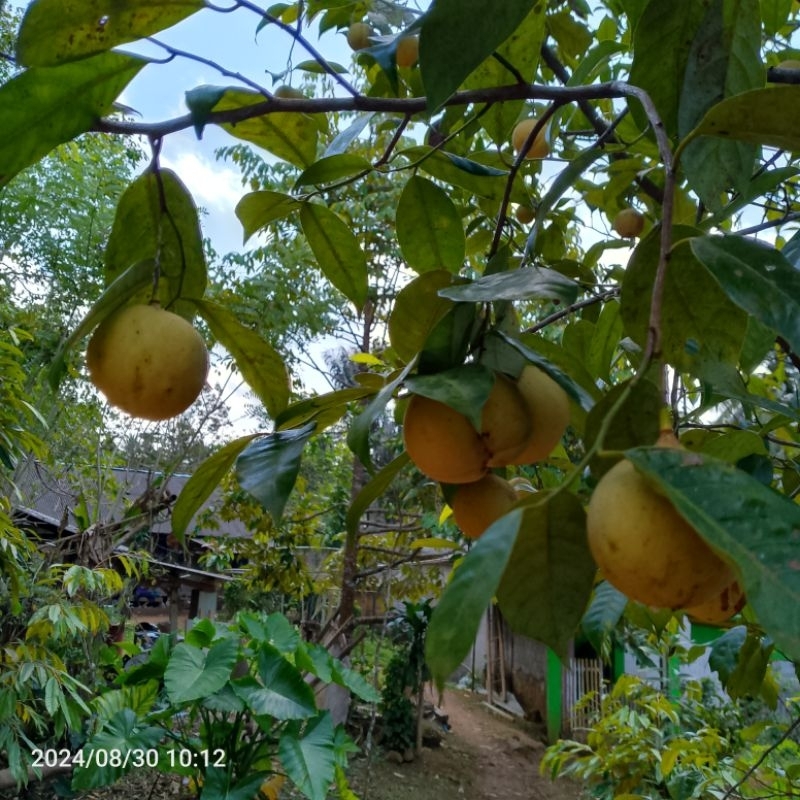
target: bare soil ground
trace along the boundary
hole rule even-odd
[[[524,722],[502,716],[487,707],[480,696],[450,688],[445,694],[442,706],[449,719],[450,729],[439,748],[423,748],[422,755],[410,763],[390,763],[379,752],[369,759],[360,756],[352,762],[350,776],[353,788],[362,800],[512,800],[578,800],[580,787],[568,781],[552,782],[538,773],[543,746]],[[81,800],[185,800],[193,795],[176,777],[141,771],[129,775],[117,785],[83,794]],[[22,793],[0,792],[1,799],[17,797],[33,800],[56,800],[57,795],[53,784],[33,783]],[[288,799],[297,795],[285,792],[280,797]]]
[[[539,775],[539,765],[544,747],[524,722],[498,715],[485,704],[481,696],[450,688],[445,694],[442,706],[449,718],[450,730],[439,748],[424,748],[420,757],[411,763],[393,764],[380,757],[368,763],[366,759],[358,759],[352,764],[351,781],[362,800],[485,800],[496,798],[504,800],[577,800],[580,787],[567,781],[553,782]]]

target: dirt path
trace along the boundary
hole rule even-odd
[[[579,795],[579,787],[567,782],[553,782],[539,776],[538,770],[543,747],[526,729],[524,724],[497,714],[488,708],[479,695],[451,689],[446,693],[442,704],[451,728],[440,748],[424,748],[420,758],[410,763],[396,764],[381,760],[373,762],[367,771],[364,762],[355,761],[352,778],[353,786],[363,800],[480,800],[495,798],[513,800],[576,800]]]

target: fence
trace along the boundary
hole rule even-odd
[[[562,719],[567,734],[575,738],[579,737],[583,729],[588,727],[593,716],[599,711],[604,689],[603,680],[603,665],[601,660],[596,658],[570,658],[568,667],[563,674],[562,711]],[[579,705],[579,701],[589,692],[595,693],[591,699]]]

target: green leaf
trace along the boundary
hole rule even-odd
[[[203,318],[207,323],[213,335],[232,355],[242,376],[249,386],[264,405],[270,415],[274,418],[286,409],[291,394],[289,373],[283,360],[278,352],[256,332],[242,324],[234,313],[219,304],[204,300],[195,300],[195,304]]]
[[[496,170],[488,170],[482,165],[427,146],[417,146],[401,153],[413,163],[418,163],[421,170],[446,183],[462,188],[474,195],[493,201],[498,209],[504,196],[509,173]],[[528,193],[521,181],[515,181],[511,198],[512,202],[529,203]]]
[[[185,92],[185,98],[186,104],[189,109],[194,129],[198,139],[202,137],[204,128],[213,109],[220,100],[226,91],[224,87],[202,85]]]
[[[674,0],[669,4],[655,0],[650,0],[634,30],[633,39],[634,56],[629,79],[630,83],[647,91],[659,113],[669,136],[677,134],[679,105],[684,85],[684,77],[691,49],[704,18],[713,0]],[[631,106],[635,119],[642,130],[649,124],[638,102],[632,102]]]
[[[674,245],[665,279],[662,309],[662,350],[664,358],[678,370],[699,374],[708,362],[737,363],[747,329],[747,315],[731,302],[715,280],[703,269],[685,238],[696,235],[697,231],[690,228],[675,227],[673,237]],[[621,293],[621,314],[627,334],[642,347],[646,342],[650,311],[650,299],[658,261],[660,229],[654,228],[635,250],[626,270]]]
[[[522,507],[523,515],[509,560],[496,591],[498,604],[506,620],[515,632],[546,644],[563,658],[588,604],[596,571],[596,566],[589,551],[586,536],[585,513],[580,501],[575,495],[563,491],[549,495],[539,492],[534,503]]]
[[[497,57],[492,53],[466,78],[465,87],[469,89],[491,88],[515,82],[520,75],[524,81],[533,83],[540,55],[540,48],[546,32],[545,17],[541,3],[530,5],[528,14],[502,44],[496,50]],[[497,146],[502,147],[509,141],[510,132],[522,111],[524,100],[493,104],[480,118],[481,125]],[[513,75],[505,64],[512,64],[517,72]]]
[[[426,375],[416,375],[406,380],[406,388],[413,393],[442,402],[469,418],[478,431],[481,427],[481,417],[482,409],[494,385],[494,376],[490,370],[481,364],[471,363],[457,366],[439,373]]]
[[[27,8],[16,42],[16,60],[23,66],[45,67],[87,57],[125,43],[148,37],[177,23],[205,7],[203,0],[35,0]]]
[[[616,627],[624,612],[628,602],[628,598],[607,581],[603,580],[596,586],[589,606],[581,620],[580,625],[582,632],[598,653],[604,652],[603,642]]]
[[[445,270],[434,270],[418,276],[399,291],[395,299],[388,323],[389,338],[392,346],[402,360],[408,362],[422,349],[428,337],[436,326],[453,306],[452,302],[440,296],[437,291],[453,284],[454,277]]]
[[[373,424],[383,413],[387,405],[414,365],[411,361],[395,378],[382,387],[375,397],[353,421],[348,431],[347,438],[347,444],[350,449],[368,469],[372,470],[372,463],[369,444],[369,435]]]
[[[90,739],[88,743],[82,748],[83,762],[91,767],[74,767],[71,788],[77,791],[86,791],[115,783],[127,772],[134,768],[134,759],[125,759],[125,753],[144,752],[157,746],[163,737],[163,732],[161,728],[142,724],[133,710],[125,708],[119,711],[107,722],[102,731]],[[124,761],[130,761],[127,765],[112,766],[107,755],[113,751],[119,751]]]
[[[466,241],[461,216],[453,202],[444,190],[429,180],[415,175],[408,180],[400,196],[396,212],[396,225],[398,241],[403,255],[409,266],[418,273],[444,269],[456,273],[462,268],[466,251]]]
[[[358,138],[368,126],[374,117],[374,112],[359,114],[348,127],[339,133],[327,147],[322,157],[327,157],[345,153],[348,149]]]
[[[243,778],[231,786],[232,776],[229,767],[215,766],[211,765],[205,771],[202,791],[198,800],[250,800],[259,796],[259,788],[272,773],[268,772],[248,772]]]
[[[232,682],[235,693],[244,701],[251,713],[257,716],[268,716],[279,720],[304,719],[315,716],[317,712],[314,691],[296,668],[283,657],[277,649],[265,643],[258,651],[258,673],[260,682],[250,675]]]
[[[54,357],[48,372],[48,380],[54,391],[58,388],[66,370],[65,355],[74,345],[90,332],[108,316],[128,302],[131,297],[138,294],[147,286],[152,286],[154,266],[153,260],[145,260],[133,264],[108,286],[98,300],[94,303],[80,323],[59,347]]]
[[[678,123],[680,136],[686,136],[698,123],[704,114],[720,99],[763,86],[765,69],[760,56],[761,36],[761,20],[758,0],[713,0],[690,49],[680,102]],[[752,145],[715,139],[700,139],[691,143],[684,155],[684,167],[688,182],[703,202],[714,212],[722,208],[722,193],[727,190],[744,191],[751,176],[757,149]]]
[[[555,206],[567,190],[571,188],[595,160],[607,155],[601,148],[591,148],[576,155],[563,170],[559,173],[537,205],[534,220],[526,245],[526,253],[532,253],[537,237],[550,217]]]
[[[295,429],[273,433],[249,444],[236,460],[236,475],[241,487],[250,493],[267,510],[276,526],[280,520],[285,505],[297,479],[303,450],[307,442],[315,430],[315,424],[311,422]]]
[[[744,92],[721,101],[709,110],[698,125],[682,143],[676,156],[692,141],[700,136],[716,136],[793,151],[800,151],[800,85],[780,85]]]
[[[248,241],[253,235],[274,221],[285,218],[296,212],[300,206],[300,202],[288,194],[265,190],[249,193],[241,198],[236,206],[235,212],[244,229],[244,244]]]
[[[182,298],[201,298],[206,290],[207,272],[204,249],[197,208],[189,191],[173,171],[161,168],[157,175],[149,169],[129,185],[120,199],[104,256],[107,285],[111,284],[134,263],[149,259],[159,263],[159,289],[157,298],[163,307],[190,319],[195,313],[194,306]],[[138,293],[132,301],[146,303],[152,299],[152,290],[148,288]]]
[[[724,633],[710,645],[709,667],[718,673],[722,685],[732,698],[743,698],[757,696],[762,693],[767,676],[770,658],[775,645],[770,641],[748,632],[746,626],[735,626]]]
[[[222,123],[221,127],[234,137],[244,140],[263,148],[279,158],[302,169],[311,165],[316,159],[318,127],[313,118],[305,114],[293,112],[262,113],[262,115],[234,123]],[[264,111],[268,111],[268,99],[263,95],[251,90],[226,88],[222,97],[213,110],[218,111],[228,111],[264,105]]]
[[[730,300],[761,323],[785,338],[795,352],[800,352],[800,272],[776,249],[759,241],[738,236],[720,237],[694,237],[690,242],[693,253],[717,281]]]
[[[456,91],[466,78],[508,38],[512,35],[531,11],[531,0],[506,0],[502,4],[491,0],[437,0],[423,19],[420,31],[420,67],[430,110],[435,111]],[[545,3],[538,2],[535,8],[542,17],[545,12]],[[480,30],[480,37],[474,34]]]
[[[0,86],[0,187],[4,186],[20,171],[38,161],[58,145],[71,140],[90,129],[102,116],[110,111],[114,102],[122,91],[148,61],[142,58],[119,53],[104,53],[81,61],[55,67],[31,68],[12,78]]]
[[[187,528],[191,520],[218,486],[224,477],[233,467],[238,456],[259,434],[254,434],[239,438],[230,442],[207,458],[195,470],[183,487],[173,508],[171,516],[172,533],[182,542]]]
[[[164,676],[165,688],[171,703],[177,705],[201,699],[218,691],[225,685],[238,658],[239,642],[233,638],[225,638],[216,642],[207,650],[191,646],[185,642],[177,645],[172,652]]]
[[[344,221],[328,208],[318,203],[305,203],[301,209],[300,221],[305,235],[321,270],[328,280],[352,302],[358,310],[362,309],[367,298],[368,286],[368,273],[366,257],[356,237]]]
[[[774,640],[779,649],[792,659],[800,659],[800,617],[796,612],[800,598],[800,562],[797,558],[796,540],[800,529],[800,507],[736,467],[706,456],[663,448],[629,450],[626,455],[643,474],[653,481],[679,512],[712,547],[734,563],[750,604],[763,628]]]
[[[298,725],[290,726],[279,740],[278,752],[281,764],[287,775],[301,792],[310,800],[324,800],[328,795],[328,789],[335,778],[334,727],[329,712],[324,711],[301,731]]]
[[[456,303],[435,325],[425,340],[418,359],[419,366],[417,371],[421,374],[438,373],[462,364],[468,354],[473,334],[478,324],[478,307],[472,303]]]
[[[289,406],[275,418],[275,429],[284,429],[294,427],[313,420],[316,424],[316,432],[320,432],[339,420],[346,412],[350,403],[355,402],[374,394],[375,390],[370,387],[353,387],[323,394],[300,401]]]
[[[545,372],[566,391],[569,396],[585,410],[591,409],[595,402],[593,398],[586,390],[555,364],[530,347],[526,345],[524,340],[520,340],[494,330],[490,335],[498,337],[505,343],[522,355],[526,361],[535,365]]]
[[[295,183],[295,188],[308,185],[320,185],[328,183],[344,178],[360,175],[371,170],[372,166],[369,160],[359,155],[347,153],[343,153],[326,156],[315,162],[302,173]]]
[[[522,509],[515,509],[499,519],[486,530],[456,568],[433,612],[426,637],[426,661],[437,684],[441,687],[459,665],[475,640],[482,617],[495,594],[507,565],[523,518]]]
[[[484,276],[470,283],[444,288],[438,293],[444,297],[455,301],[470,302],[489,302],[501,300],[520,300],[534,298],[552,299],[568,305],[576,301],[579,286],[576,282],[551,269],[540,267],[524,267],[518,269]]]
[[[623,451],[636,446],[648,446],[654,444],[660,431],[660,412],[665,402],[658,387],[650,381],[641,379],[631,390],[626,381],[614,387],[592,408],[587,417],[584,438],[587,448],[593,446],[610,411],[624,392],[629,394],[610,422],[602,445],[603,449],[609,451]],[[591,472],[598,480],[620,459],[604,457],[596,454],[590,462]]]
[[[356,532],[361,517],[367,509],[376,499],[382,495],[400,471],[411,463],[407,453],[403,452],[375,474],[361,489],[348,508],[345,522],[346,530],[350,533]]]

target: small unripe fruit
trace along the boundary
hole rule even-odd
[[[644,226],[644,216],[639,212],[631,208],[627,208],[618,212],[613,221],[612,226],[614,231],[619,235],[625,238],[636,237],[642,233]]]
[[[105,395],[109,402],[133,416],[151,420],[162,420],[181,414],[195,401],[204,386],[208,370],[208,353],[202,337],[185,319],[156,305],[133,305],[105,319],[91,336],[87,351],[87,365],[92,383]]]
[[[273,96],[277,98],[290,99],[307,99],[306,95],[296,88],[286,85],[282,85],[273,90]]]
[[[650,606],[677,609],[691,607],[705,603],[723,590],[732,580],[731,568],[720,559],[666,498],[653,487],[628,459],[623,459],[604,475],[593,492],[587,511],[587,531],[590,550],[604,577],[619,590],[632,599]],[[670,431],[662,434],[656,446],[680,448],[680,444]]]
[[[416,36],[407,36],[399,39],[397,43],[395,56],[397,66],[401,68],[408,68],[412,67],[417,63],[419,55],[419,38]]]
[[[539,121],[535,119],[527,119],[518,123],[514,129],[512,135],[512,144],[516,153],[520,153],[534,128]],[[549,154],[550,150],[545,134],[544,128],[542,128],[528,148],[523,158],[527,160],[544,158]]]
[[[358,51],[367,48],[371,46],[371,38],[373,34],[372,28],[368,23],[362,22],[354,22],[349,26],[346,37],[348,44],[353,51]]]
[[[535,213],[534,209],[528,206],[519,205],[516,208],[514,213],[517,220],[522,224],[529,224],[535,219]]]
[[[459,486],[454,495],[452,505],[454,521],[469,539],[478,539],[490,525],[510,510],[518,500],[517,493],[510,482],[494,474],[488,474],[478,481]]]

